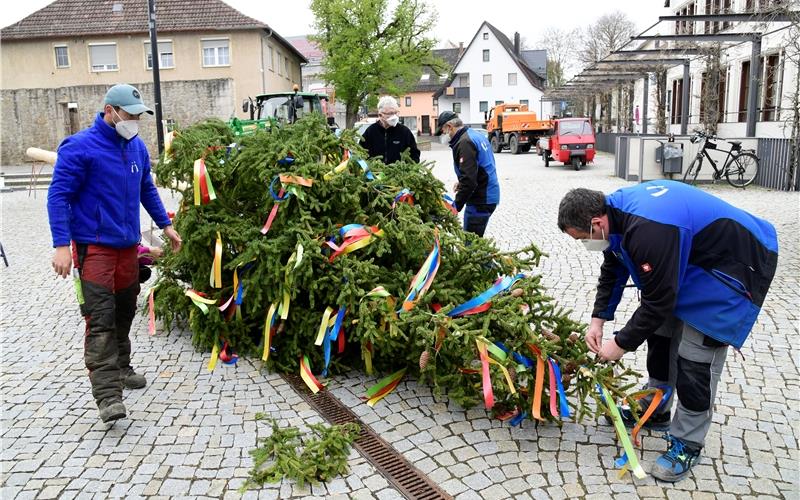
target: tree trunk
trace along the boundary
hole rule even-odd
[[[353,128],[354,125],[358,120],[359,103],[346,102],[346,128]]]

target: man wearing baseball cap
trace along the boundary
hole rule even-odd
[[[453,186],[456,192],[454,206],[459,213],[465,206],[464,219],[464,230],[483,236],[489,220],[500,199],[499,184],[496,175],[494,155],[485,136],[465,126],[457,114],[451,111],[442,111],[437,120],[436,137],[445,134],[450,138],[449,144],[453,152],[454,168],[459,181]]]
[[[145,105],[138,90],[129,84],[119,84],[110,88],[105,96],[103,110],[98,113],[92,126],[65,139],[59,147],[52,181],[48,193],[48,216],[55,252],[51,263],[57,275],[66,278],[74,266],[75,288],[81,312],[86,320],[84,358],[95,399],[103,423],[126,417],[126,409],[122,402],[123,388],[134,389],[146,386],[146,378],[131,367],[129,330],[136,311],[137,296],[140,290],[137,246],[141,238],[140,204],[144,207],[171,243],[173,251],[180,250],[181,238],[173,228],[150,175],[150,158],[144,142],[138,136],[139,117],[144,113],[153,114],[152,110]]]

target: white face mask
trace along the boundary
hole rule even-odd
[[[130,140],[138,134],[139,130],[139,125],[138,120],[122,120],[118,113],[112,108],[115,114],[120,120],[115,125],[115,129],[119,135],[127,140]]]
[[[393,127],[397,125],[399,122],[399,118],[397,115],[393,115],[386,119],[386,122],[389,127]]]
[[[601,252],[606,250],[610,245],[609,241],[606,240],[604,232],[601,227],[601,235],[604,239],[597,240],[591,238],[592,234],[593,226],[590,222],[590,239],[581,239],[580,241],[588,251],[597,251]]]

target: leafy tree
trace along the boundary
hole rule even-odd
[[[346,107],[346,120],[348,128],[355,123],[359,109],[369,97],[380,93],[399,94],[410,88],[419,80],[424,66],[430,66],[438,70],[444,70],[442,62],[434,57],[431,51],[435,45],[435,39],[429,36],[435,27],[436,15],[425,3],[414,0],[399,0],[390,13],[388,0],[312,0],[311,7],[316,19],[315,24],[317,32],[313,38],[325,53],[323,78],[335,86],[337,97],[343,101]]]

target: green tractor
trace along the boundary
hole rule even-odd
[[[267,130],[274,126],[291,123],[303,116],[312,113],[319,113],[325,115],[329,104],[327,95],[307,92],[300,92],[296,89],[291,92],[280,92],[257,95],[255,100],[249,97],[243,101],[242,111],[250,114],[250,120],[244,120],[234,117],[228,123],[236,136],[247,135],[253,133],[257,130]],[[328,121],[332,128],[337,128],[332,117],[328,117]]]

